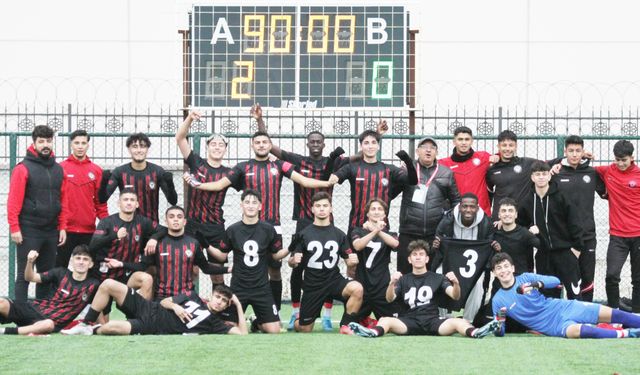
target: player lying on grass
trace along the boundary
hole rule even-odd
[[[34,282],[40,284],[50,284],[55,287],[55,292],[51,298],[28,301],[16,301],[0,298],[0,324],[12,322],[16,323],[18,327],[12,327],[0,328],[0,334],[19,334],[23,335],[36,334],[45,334],[62,329],[74,319],[85,307],[89,303],[98,289],[99,281],[88,276],[89,271],[93,266],[92,256],[87,245],[78,245],[72,251],[70,264],[73,271],[60,267],[41,273],[34,272],[33,265],[38,256],[38,251],[32,250],[28,253],[24,275],[27,282]]]
[[[428,244],[422,240],[414,240],[408,246],[408,260],[412,267],[412,273],[404,275],[398,272],[393,274],[386,293],[387,302],[394,302],[399,296],[408,309],[397,318],[391,317],[383,317],[378,321],[378,325],[370,329],[356,323],[350,323],[349,327],[357,334],[364,337],[378,337],[389,332],[399,335],[423,335],[448,336],[457,333],[472,338],[482,338],[491,333],[499,331],[501,327],[501,320],[495,319],[481,328],[477,328],[464,319],[458,318],[441,318],[438,314],[438,304],[445,294],[456,301],[460,296],[460,285],[454,273],[450,272],[445,275],[438,274],[427,270],[428,256]]]
[[[164,299],[159,302],[148,301],[134,290],[119,282],[112,279],[107,279],[101,284],[88,312],[83,322],[67,330],[62,330],[61,333],[71,335],[91,335],[95,333],[104,335],[163,334],[247,334],[247,328],[243,311],[239,301],[232,293],[229,288],[223,285],[216,286],[210,301],[205,303],[195,293],[189,296],[182,294]],[[103,326],[95,323],[100,313],[110,302],[112,297],[116,302],[118,307],[129,319],[125,321],[111,320]],[[217,314],[229,307],[232,302],[236,307],[238,319],[237,326],[227,325]]]
[[[518,276],[514,276],[515,267],[512,259],[507,253],[498,253],[492,258],[491,265],[493,273],[500,283],[501,288],[493,298],[492,306],[494,313],[514,319],[523,325],[549,336],[573,338],[613,338],[640,337],[640,316],[602,305],[574,300],[565,300],[553,298],[546,298],[541,294],[540,289],[557,288],[560,284],[560,280],[556,277],[539,275],[531,273],[524,273]],[[629,328],[620,330],[596,327],[597,323],[617,323]],[[499,335],[504,333],[505,329],[501,328]]]

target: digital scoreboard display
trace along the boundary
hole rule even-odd
[[[194,6],[190,20],[191,50],[191,104],[200,107],[246,107],[256,102],[266,107],[301,108],[345,107],[406,107],[406,83],[408,16],[404,6]]]

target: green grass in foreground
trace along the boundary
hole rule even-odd
[[[57,334],[46,337],[0,336],[0,374],[44,373],[65,374],[211,373],[242,373],[255,374],[278,373],[370,373],[406,373],[410,371],[433,374],[597,374],[639,374],[640,370],[637,354],[640,349],[640,340],[573,340],[525,335],[510,335],[504,338],[488,337],[481,340],[466,339],[460,336],[446,337],[399,337],[391,335],[376,339],[343,336],[336,333],[323,333],[317,323],[315,332],[311,334],[286,333],[279,335],[251,334],[245,337],[209,335],[201,336],[183,336],[67,337]],[[334,308],[334,321],[339,319],[343,306]],[[283,319],[288,319],[290,310],[288,306],[283,309]]]

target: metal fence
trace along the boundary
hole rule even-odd
[[[510,129],[520,136],[518,155],[548,160],[562,153],[564,136],[577,133],[585,138],[585,148],[595,153],[594,165],[608,164],[613,158],[611,150],[614,142],[619,138],[632,139],[637,149],[640,138],[638,134],[639,112],[627,110],[614,113],[601,111],[575,115],[544,111],[527,111],[497,107],[478,111],[454,110],[430,113],[407,110],[265,110],[265,119],[275,142],[283,149],[305,154],[306,150],[304,137],[309,131],[318,130],[326,134],[326,153],[339,145],[350,154],[358,151],[357,134],[366,129],[375,129],[379,117],[389,121],[390,128],[382,143],[381,159],[385,161],[400,164],[394,155],[401,148],[413,153],[415,139],[428,134],[439,140],[439,158],[450,154],[453,146],[450,140],[453,129],[462,125],[470,127],[476,136],[474,149],[496,152],[497,134],[504,129]],[[149,151],[149,160],[173,172],[176,185],[181,187],[182,159],[173,138],[184,114],[178,107],[129,113],[113,109],[81,108],[67,105],[40,110],[25,108],[0,112],[0,225],[0,295],[8,295],[12,287],[14,275],[14,247],[10,245],[6,211],[10,169],[21,160],[27,147],[31,143],[30,132],[34,125],[47,124],[58,131],[54,150],[60,161],[69,154],[69,146],[65,136],[73,130],[84,129],[91,133],[90,157],[104,168],[113,168],[129,161],[129,156],[124,143],[128,134],[139,131],[148,133],[153,143]],[[229,166],[252,157],[248,136],[258,128],[247,110],[206,110],[201,120],[192,125],[191,143],[204,156],[205,148],[203,138],[211,132],[223,132],[231,138],[225,162]],[[595,207],[598,243],[595,299],[604,300],[605,255],[608,242],[608,205],[597,197]],[[293,187],[290,181],[283,183],[281,211],[285,246],[295,229],[295,222],[290,220],[293,206]],[[334,189],[334,208],[337,226],[346,230],[350,205],[348,183]],[[240,220],[239,194],[231,189],[224,206],[227,224]],[[400,199],[396,199],[391,205],[390,216],[391,230],[397,230]],[[631,287],[628,263],[623,270],[621,294],[630,296]],[[209,283],[207,278],[201,278],[201,292],[207,296]],[[109,202],[109,212],[116,212],[115,195]],[[289,269],[285,264],[282,275],[288,280]],[[161,198],[160,212],[164,212],[167,202]],[[180,204],[184,195],[182,189],[178,189]],[[288,296],[288,287],[285,281],[285,295]]]

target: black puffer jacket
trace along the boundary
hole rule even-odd
[[[425,238],[434,237],[436,229],[444,214],[445,210],[456,205],[460,202],[460,195],[454,177],[453,173],[448,167],[435,164],[428,168],[418,164],[420,180],[418,185],[413,186],[405,185],[402,191],[403,195],[401,203],[399,233],[414,236],[421,236]],[[420,187],[424,188],[425,184],[437,168],[436,176],[430,184],[424,203],[413,201],[414,194]]]

